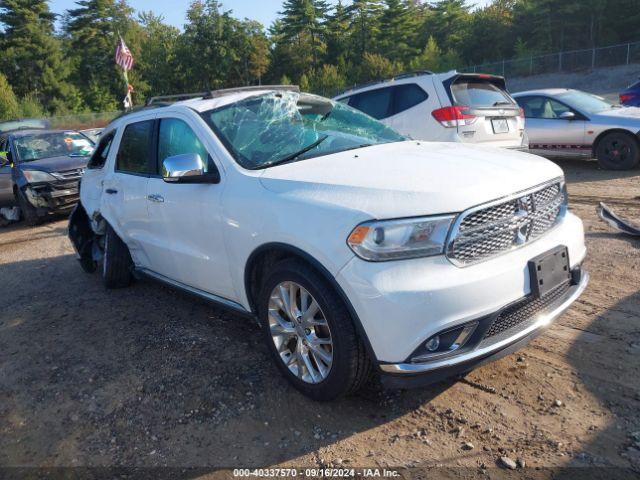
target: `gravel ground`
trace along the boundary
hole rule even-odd
[[[442,467],[437,476],[500,474],[505,466],[551,475],[551,470],[532,470],[528,467],[615,467],[640,469],[640,255],[640,241],[619,235],[597,219],[594,206],[602,197],[623,215],[640,220],[638,173],[599,171],[595,162],[563,161],[574,211],[585,221],[589,254],[585,265],[592,275],[591,285],[581,299],[543,335],[521,351],[470,373],[466,377],[419,390],[387,393],[372,387],[360,395],[329,404],[316,404],[292,390],[270,362],[255,323],[153,283],[139,282],[125,290],[105,291],[98,275],[84,275],[74,259],[63,219],[33,229],[16,225],[0,230],[0,415],[0,466],[57,466],[198,467],[203,476],[219,467],[266,466]]]

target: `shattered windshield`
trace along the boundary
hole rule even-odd
[[[361,147],[406,140],[400,134],[370,117],[350,107],[318,96],[293,92],[275,92],[253,97],[203,113],[203,117],[241,166],[248,169],[260,169],[279,164],[326,155]]]
[[[76,132],[54,132],[22,136],[15,138],[14,143],[20,162],[26,162],[48,158],[63,156],[87,156],[91,155],[94,149],[93,143],[86,137]]]

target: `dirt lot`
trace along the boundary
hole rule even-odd
[[[593,277],[586,293],[550,330],[521,352],[479,369],[464,377],[421,390],[383,393],[373,388],[356,397],[329,404],[314,403],[290,388],[271,363],[254,323],[153,283],[141,282],[126,290],[105,291],[98,275],[84,275],[74,259],[63,219],[31,230],[19,225],[0,230],[0,438],[0,466],[153,466],[200,467],[199,476],[220,467],[338,465],[360,467],[447,467],[437,475],[500,475],[500,457],[506,456],[529,467],[609,467],[640,468],[640,241],[614,233],[595,217],[596,199],[603,198],[626,216],[640,220],[639,173],[600,172],[594,162],[561,162],[569,180],[572,208],[585,222],[589,252],[586,267]],[[606,469],[604,479],[621,470]]]

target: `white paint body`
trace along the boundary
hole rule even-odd
[[[562,176],[561,168],[537,156],[491,148],[449,143],[402,142],[363,148],[255,171],[241,168],[197,113],[244,98],[247,94],[235,94],[212,100],[197,100],[127,116],[110,124],[105,133],[118,129],[104,168],[87,171],[82,181],[81,201],[90,218],[99,212],[128,246],[136,266],[250,309],[245,284],[245,267],[253,251],[269,243],[287,244],[309,254],[333,276],[354,307],[378,361],[402,362],[422,341],[440,329],[495,310],[529,293],[527,262],[535,256],[561,244],[568,246],[572,267],[582,261],[585,251],[582,222],[569,213],[560,225],[540,239],[517,250],[467,268],[456,267],[443,256],[377,263],[370,263],[356,257],[345,241],[354,227],[364,221],[460,212]],[[142,120],[167,117],[185,120],[206,147],[221,174],[220,184],[170,184],[157,177],[135,176],[114,172],[115,159],[124,125]],[[150,202],[148,195],[162,195],[164,203]],[[107,188],[118,190],[117,194],[104,194]]]

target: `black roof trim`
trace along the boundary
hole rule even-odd
[[[427,75],[433,75],[434,72],[427,70],[421,70],[415,71],[402,73],[392,77],[384,79],[380,79],[368,82],[362,84],[358,84],[348,88],[338,93],[336,96],[339,96],[351,91],[387,82]]]

